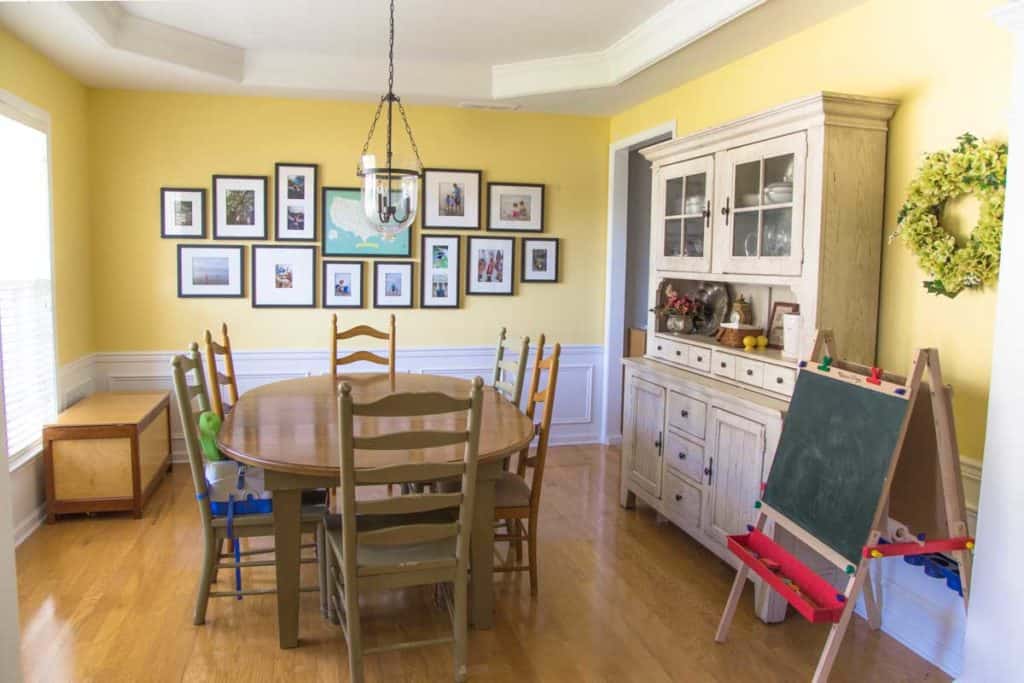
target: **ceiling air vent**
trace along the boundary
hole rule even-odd
[[[507,103],[477,102],[462,102],[457,106],[464,109],[486,110],[491,111],[516,111],[521,109],[521,105],[517,104]]]

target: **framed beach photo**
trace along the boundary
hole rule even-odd
[[[411,255],[411,240],[412,226],[389,238],[376,231],[363,211],[360,188],[344,187],[323,187],[322,192],[322,250],[323,256],[374,257],[407,257]],[[393,192],[393,198],[397,203],[401,193]]]
[[[364,304],[363,295],[363,262],[334,261],[322,261],[322,284],[323,288],[322,299],[323,308],[362,308]]]
[[[423,175],[422,220],[423,229],[464,229],[479,230],[481,223],[481,199],[480,194],[481,170],[424,169]]]
[[[544,211],[544,184],[504,183],[488,183],[488,200],[489,214],[488,229],[499,231],[543,232]]]
[[[244,296],[244,246],[204,246],[178,245],[177,256],[177,281],[179,298],[235,298]]]
[[[276,209],[275,236],[278,241],[316,241],[317,201],[317,164],[275,163]]]
[[[213,201],[214,239],[267,239],[267,176],[241,176],[213,175]]]
[[[455,236],[423,235],[421,241],[421,294],[420,307],[425,308],[458,308],[459,304],[460,243],[462,238]]]
[[[294,246],[254,246],[252,252],[252,307],[257,308],[306,308],[315,307],[316,247]]]
[[[799,313],[799,303],[781,302],[773,302],[770,316],[765,331],[765,335],[768,339],[768,347],[780,349],[783,348],[784,334],[784,323],[783,316],[786,314],[794,314]]]
[[[411,308],[413,304],[413,262],[376,261],[374,265],[374,308]]]
[[[474,295],[512,295],[514,291],[514,238],[493,238],[471,237],[468,240],[466,274],[466,293]]]
[[[161,191],[161,237],[177,239],[200,239],[205,237],[205,212],[206,192],[205,188],[181,188],[163,187]]]
[[[554,283],[558,281],[559,238],[522,238],[522,253],[521,282],[541,282]]]

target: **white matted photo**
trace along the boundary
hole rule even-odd
[[[295,246],[257,246],[253,248],[252,265],[252,307],[315,307],[316,248]]]
[[[492,238],[470,237],[468,240],[466,274],[466,293],[477,295],[512,295],[514,287],[514,238]]]
[[[322,305],[326,308],[360,308],[364,306],[363,293],[363,263],[348,261],[324,261],[322,278],[323,286]]]
[[[559,255],[559,238],[522,238],[522,254],[521,277],[522,282],[543,282],[554,283],[558,281],[559,269],[558,265]]]
[[[542,232],[544,212],[544,184],[504,183],[488,183],[489,196],[488,201],[489,213],[488,230]]]
[[[161,238],[205,238],[205,206],[206,190],[202,188],[176,188],[166,187],[161,189]]]
[[[244,296],[244,246],[200,246],[178,245],[177,259],[178,296],[182,298],[205,297],[227,298]]]
[[[459,307],[460,265],[461,260],[460,249],[461,238],[456,236],[423,235],[421,242],[421,308],[455,308]]]
[[[276,216],[275,229],[276,239],[282,241],[316,241],[317,199],[317,165],[279,162],[275,165],[276,205]]]
[[[411,308],[413,304],[413,262],[376,261],[374,265],[374,308]]]
[[[213,195],[214,239],[267,239],[267,205],[266,201],[267,183],[267,176],[239,176],[213,175]]]
[[[422,229],[479,229],[481,222],[481,200],[480,196],[481,174],[480,170],[424,169],[423,175],[422,222]]]

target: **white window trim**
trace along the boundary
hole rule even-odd
[[[44,133],[47,139],[47,172],[49,212],[51,295],[54,300],[52,308],[54,339],[54,382],[58,410],[62,407],[60,398],[62,393],[57,368],[58,341],[56,311],[57,274],[54,265],[54,252],[56,245],[54,230],[52,132],[51,117],[49,112],[31,103],[4,89],[0,89],[0,114]],[[43,452],[41,437],[39,441],[8,458],[8,470],[13,472],[38,458]],[[0,397],[3,396],[2,358],[0,358]],[[4,417],[2,401],[0,401],[0,420]],[[5,422],[0,422],[0,432],[4,429]],[[6,443],[6,438],[0,439],[0,443]]]

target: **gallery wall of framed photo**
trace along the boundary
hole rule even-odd
[[[179,298],[248,298],[253,308],[460,308],[466,296],[516,296],[518,285],[559,282],[560,238],[531,236],[545,231],[545,184],[490,181],[482,188],[484,170],[427,168],[423,171],[421,213],[412,227],[391,238],[377,232],[363,212],[359,186],[320,186],[318,163],[278,162],[273,165],[273,192],[268,191],[271,175],[211,174],[211,242],[206,244],[207,187],[160,187],[160,238],[190,240],[178,245],[177,292]],[[416,230],[420,230],[418,258],[412,253]],[[248,244],[223,244],[228,241],[252,242]],[[268,223],[273,214],[273,234]],[[319,242],[319,246],[295,244]]]

